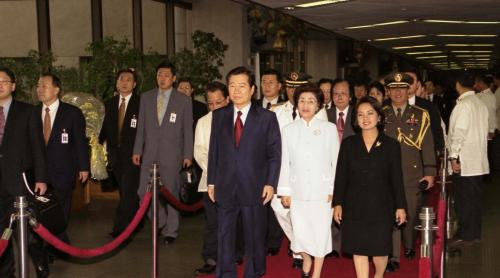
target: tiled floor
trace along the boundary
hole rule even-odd
[[[464,248],[460,256],[449,257],[446,270],[448,278],[491,278],[500,277],[500,266],[498,262],[500,258],[500,176],[496,176],[491,183],[484,184],[483,242],[475,246]],[[151,229],[148,221],[145,227],[135,238],[131,243],[110,255],[95,259],[86,260],[56,261],[51,267],[51,277],[101,277],[105,278],[118,277],[151,277]],[[202,241],[203,215],[182,218],[180,236],[174,245],[168,247],[161,245],[159,249],[159,277],[178,278],[193,277],[193,270],[201,264],[200,252]],[[69,231],[72,244],[81,247],[90,248],[100,246],[111,239],[106,235],[111,229],[116,201],[116,194],[104,193],[95,194],[87,212],[73,215]],[[31,277],[36,277],[35,273],[32,271]]]

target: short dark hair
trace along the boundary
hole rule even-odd
[[[481,75],[477,75],[475,78],[477,81],[482,82],[488,86],[489,87],[493,81],[491,77],[487,75],[483,74],[479,74]]]
[[[10,79],[10,80],[12,83],[16,83],[16,78],[14,72],[10,69],[6,67],[0,67],[0,72],[4,72]]]
[[[177,87],[181,84],[179,83],[185,82],[189,83],[191,86],[192,88],[193,86],[193,85],[189,78],[185,77],[180,77],[182,78],[178,78],[176,84],[177,82],[177,86],[175,87]]]
[[[48,72],[41,74],[40,77],[50,77],[52,81],[52,85],[60,89],[60,94],[62,90],[62,83],[59,77],[52,73]]]
[[[137,79],[137,76],[135,72],[136,71],[130,68],[122,68],[124,69],[120,69],[117,73],[116,76],[115,81],[117,81],[123,73],[127,73],[132,74],[133,78],[136,83]]]
[[[358,80],[353,83],[353,87],[364,87],[367,91],[368,89],[368,87],[366,83],[362,81]]]
[[[372,88],[374,88],[381,92],[384,97],[385,97],[385,89],[384,85],[382,85],[379,81],[375,81],[371,83],[368,88],[368,94],[369,92]]]
[[[357,120],[357,111],[360,105],[366,103],[368,103],[376,112],[377,113],[380,120],[377,123],[377,129],[381,132],[384,130],[385,116],[382,110],[382,105],[374,98],[370,96],[366,96],[362,98],[361,98],[357,104],[356,105],[352,115],[352,123],[353,127],[356,131],[357,132],[361,131],[361,129]]]
[[[174,64],[167,60],[163,61],[156,67],[156,72],[157,74],[159,70],[163,68],[168,69],[170,69],[173,75],[175,76],[176,74],[176,70]]]
[[[455,80],[459,83],[462,87],[471,89],[474,86],[475,80],[473,76],[473,75],[468,72],[463,71],[463,72],[458,73]]]
[[[220,90],[222,93],[224,97],[228,97],[228,90],[226,85],[221,82],[215,81],[213,82],[211,82],[206,85],[206,92],[214,92],[218,90]]]
[[[282,73],[277,70],[270,68],[268,68],[263,71],[261,75],[261,80],[264,75],[272,75],[276,76],[277,81],[280,83],[282,83]]]
[[[255,88],[255,78],[253,74],[250,70],[243,66],[238,67],[234,68],[227,73],[226,78],[226,83],[229,84],[229,78],[235,75],[240,75],[242,74],[247,75],[248,79],[248,82],[251,88],[253,85]]]
[[[312,93],[315,97],[317,101],[318,107],[318,112],[323,106],[324,100],[324,96],[323,94],[316,85],[310,82],[307,83],[297,88],[293,95],[294,99],[295,106],[299,105],[298,104],[298,101],[302,93]]]
[[[494,78],[499,79],[500,79],[500,70],[497,70],[493,75]]]
[[[418,71],[415,67],[409,66],[405,67],[404,67],[399,71],[404,73],[409,72],[415,74],[416,78],[416,80],[413,80],[413,77],[412,80],[411,86],[415,81],[420,81],[421,79],[421,77]]]
[[[333,89],[333,81],[331,79],[327,78],[321,78],[318,82],[317,84],[318,88],[323,84],[328,83],[332,86]]]

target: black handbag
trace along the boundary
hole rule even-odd
[[[58,201],[57,198],[50,188],[48,188],[46,193],[43,196],[37,195],[32,191],[28,183],[25,173],[23,173],[24,182],[28,192],[27,199],[28,199],[30,212],[35,216],[36,220],[49,230],[52,234],[56,235],[60,234],[66,230],[67,225],[63,210]]]
[[[199,181],[200,173],[194,166],[190,166],[192,167],[183,168],[180,173],[180,187],[179,196],[182,203],[190,205],[196,203],[201,199],[202,195],[198,191],[198,185]]]

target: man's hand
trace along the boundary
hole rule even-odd
[[[452,161],[451,159],[451,165],[453,172],[457,174],[460,173],[461,169],[461,165],[460,164],[457,160],[453,159]]]
[[[79,172],[79,179],[82,184],[86,182],[88,178],[89,172],[87,171],[83,171]]]
[[[288,208],[290,207],[291,203],[291,197],[289,196],[281,196],[281,202],[283,206],[283,207]]]
[[[214,185],[208,185],[207,190],[208,195],[210,199],[214,204],[215,202],[215,190]]]
[[[274,194],[274,190],[273,186],[269,185],[265,185],[263,189],[262,196],[263,199],[264,197],[263,205],[267,204],[272,199]]]
[[[434,186],[434,176],[425,176],[420,180],[418,181],[421,182],[425,180],[428,182],[428,185],[426,189],[424,190],[427,190]]]
[[[132,159],[133,164],[137,166],[141,166],[140,165],[141,156],[137,154],[133,154]]]
[[[183,162],[183,168],[187,168],[191,166],[192,165],[192,161],[189,159],[184,159]]]
[[[404,209],[397,209],[395,214],[396,220],[396,221],[398,225],[399,226],[406,222],[406,213]]]
[[[47,186],[46,183],[38,182],[36,183],[35,184],[35,193],[38,193],[40,195],[44,195],[47,190]]]
[[[340,225],[342,220],[342,206],[340,205],[338,205],[334,207],[334,221],[338,224]]]

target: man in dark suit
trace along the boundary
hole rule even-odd
[[[60,204],[61,204],[67,222],[68,222],[71,209],[72,192],[77,178],[80,182],[84,183],[88,177],[90,168],[88,143],[85,133],[85,119],[81,110],[74,106],[63,102],[58,99],[61,93],[61,82],[59,78],[52,74],[48,73],[43,75],[39,78],[36,90],[38,99],[42,104],[37,107],[38,119],[41,120],[41,125],[46,146],[48,183],[52,186]],[[61,236],[62,240],[69,241],[65,232]]]
[[[280,72],[274,69],[267,69],[262,72],[261,77],[261,90],[262,96],[257,102],[260,106],[264,108],[269,110],[273,107],[286,101],[281,93],[282,85],[282,76]]]
[[[352,124],[352,118],[354,107],[350,106],[351,98],[348,80],[338,80],[335,84],[332,90],[332,97],[334,105],[332,108],[327,110],[328,121],[329,121],[337,125],[337,129],[339,136],[341,140],[355,134]]]
[[[193,149],[193,116],[191,99],[172,87],[176,79],[176,74],[174,65],[166,61],[159,64],[156,71],[158,88],[145,92],[141,96],[137,129],[132,159],[135,165],[141,165],[140,183],[138,193],[142,200],[147,190],[152,164],[158,164],[162,184],[175,196],[179,196],[179,173],[182,167],[188,167],[192,165]],[[179,220],[179,212],[171,205],[160,202],[160,209],[158,210],[159,226],[165,245],[173,244],[178,234]]]
[[[116,84],[116,88],[119,94],[106,101],[105,106],[105,115],[101,131],[99,135],[99,143],[106,143],[109,173],[118,185],[120,196],[113,227],[110,235],[115,238],[123,232],[133,218],[139,206],[139,200],[137,194],[139,179],[140,168],[133,164],[131,160],[136,133],[139,110],[140,97],[133,93],[136,86],[136,76],[135,71],[128,69],[122,69],[117,73]]]
[[[46,173],[46,158],[39,116],[32,105],[20,102],[13,99],[12,95],[15,90],[16,84],[15,75],[10,69],[1,67],[0,70],[0,225],[2,230],[8,225],[11,213],[13,212],[13,203],[16,196],[24,195],[24,185],[22,176],[22,172],[30,173],[35,183],[35,190],[38,194],[43,195],[47,188],[46,182],[47,178]],[[9,244],[6,251],[0,259],[0,277],[14,277],[14,260],[12,248],[12,244]],[[37,275],[40,270],[37,265]],[[44,275],[48,275],[47,271]]]
[[[257,105],[253,105],[251,100],[255,87],[252,73],[244,67],[237,67],[228,73],[226,79],[228,85],[230,98],[233,104],[213,112],[212,129],[209,149],[208,172],[208,192],[210,199],[218,204],[218,252],[216,277],[236,277],[235,252],[236,223],[239,215],[241,215],[244,233],[245,259],[244,277],[259,277],[265,274],[266,238],[266,229],[267,217],[266,205],[272,198],[278,181],[281,162],[281,139],[278,121],[274,113]]]
[[[206,104],[196,100],[193,95],[194,89],[192,85],[190,80],[187,78],[179,78],[177,81],[177,85],[176,89],[181,93],[191,98],[192,98],[192,102],[193,122],[193,130],[195,129],[197,122],[201,117],[205,116],[208,112],[207,106]]]

